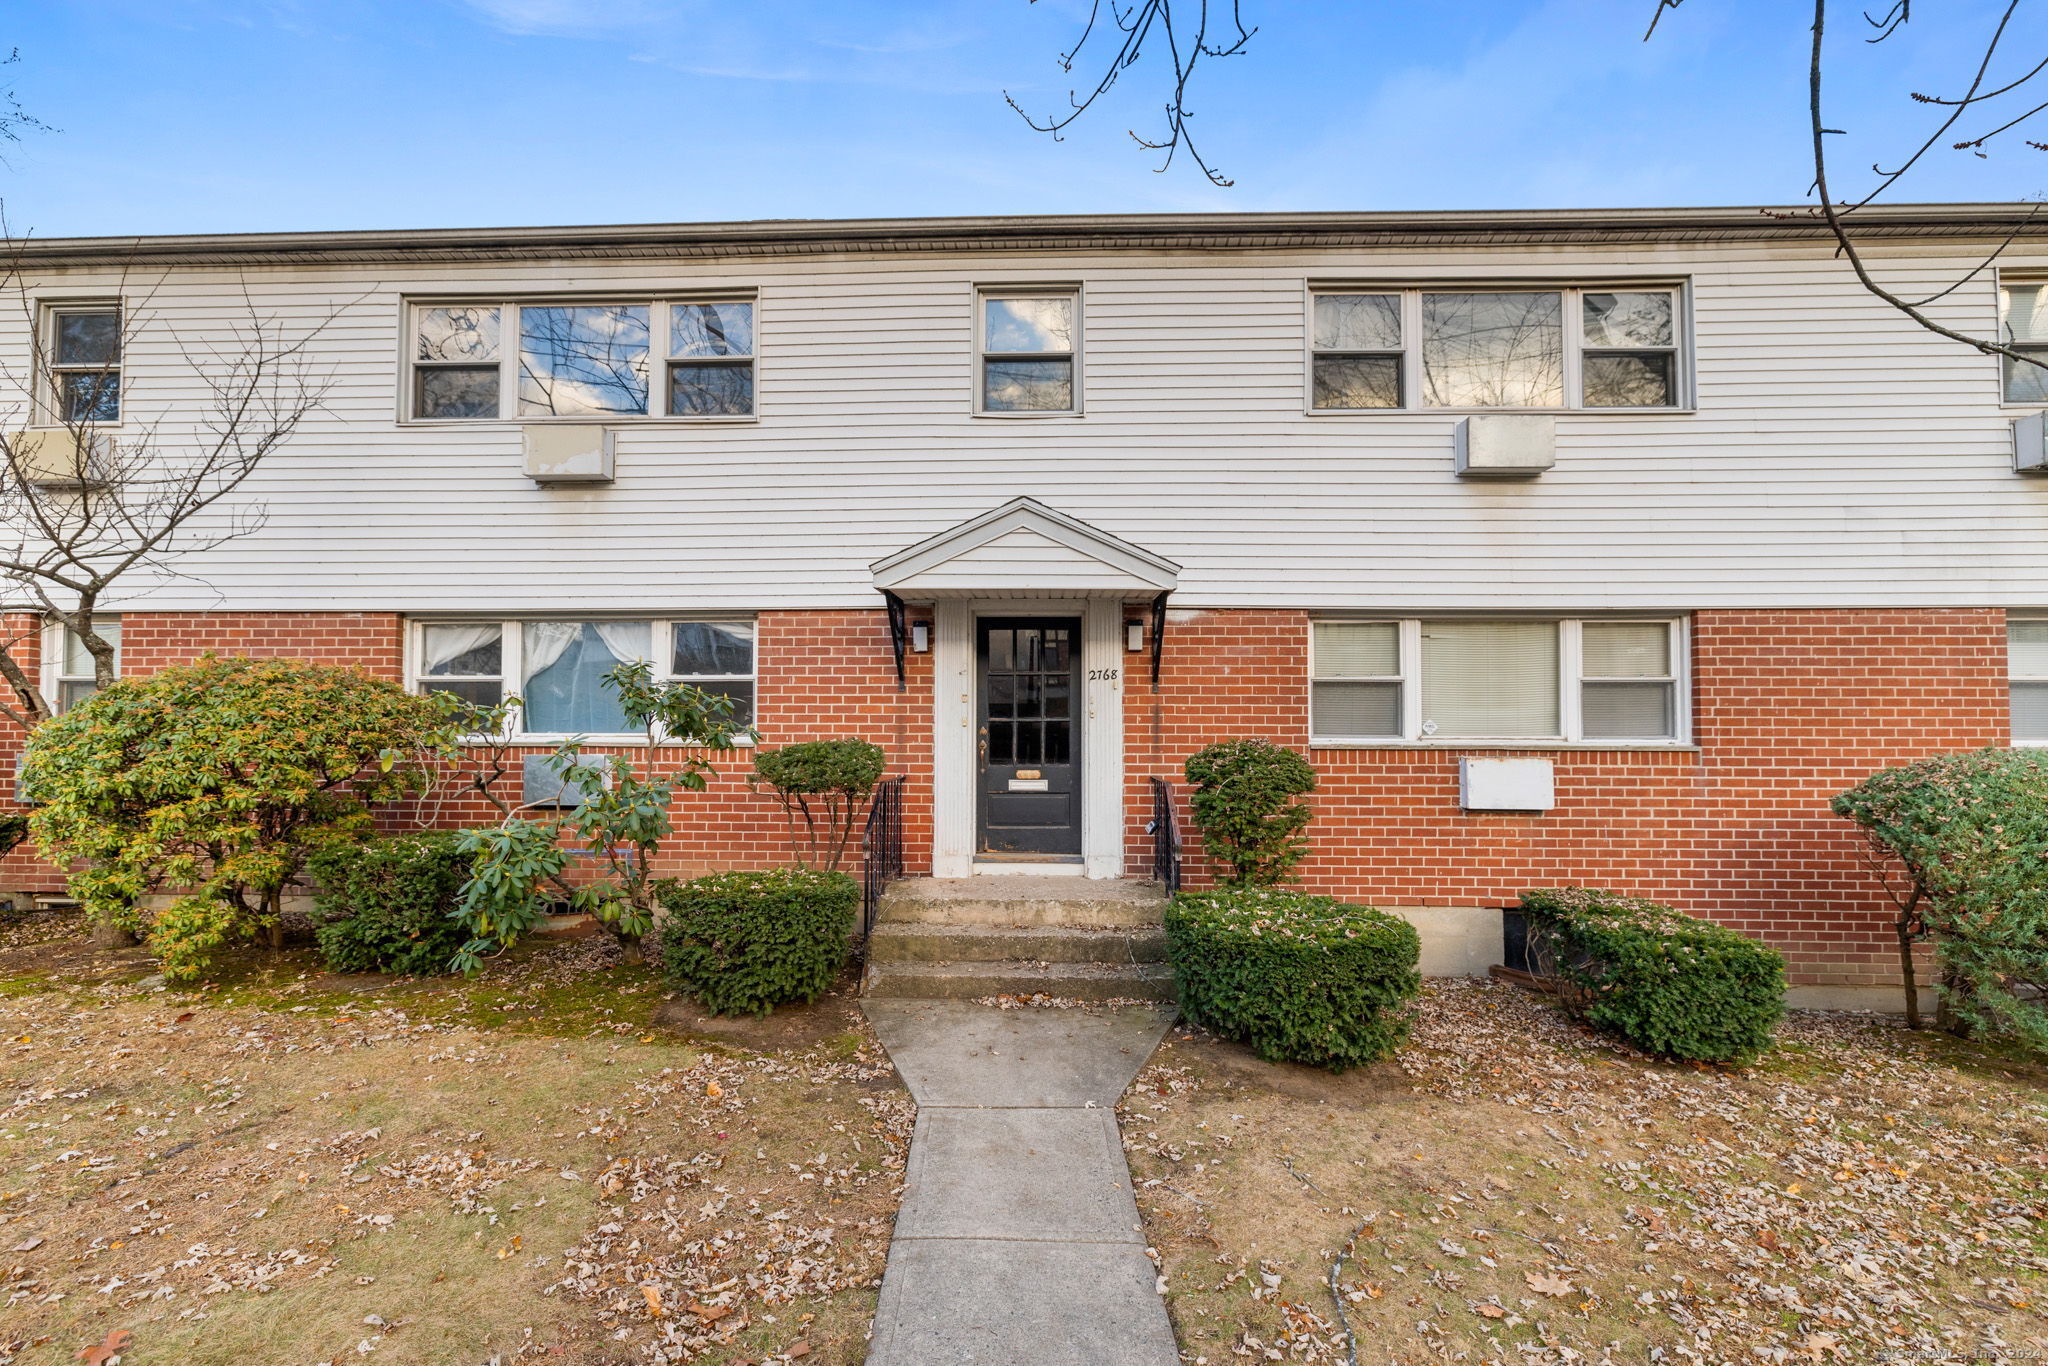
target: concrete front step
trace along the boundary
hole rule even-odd
[[[1171,971],[1164,963],[1054,963],[1023,961],[971,962],[887,962],[871,960],[867,970],[866,995],[878,998],[915,999],[972,999],[999,995],[1028,996],[1038,994],[1080,1000],[1126,999],[1168,1001],[1175,999]]]
[[[1125,880],[1041,877],[1029,875],[983,875],[952,879],[916,878],[893,881],[883,895],[879,917],[880,922],[954,926],[1048,926],[1080,929],[1155,928],[1160,925],[1166,897],[1156,885]]]
[[[872,932],[868,949],[870,961],[884,963],[981,963],[1005,961],[1120,964],[1165,962],[1167,955],[1164,931],[1155,927],[1118,927],[1087,929],[1045,925],[1009,926],[936,924],[882,920]]]

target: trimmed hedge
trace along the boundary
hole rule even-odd
[[[1545,956],[1564,986],[1560,997],[1571,1014],[1648,1052],[1674,1060],[1745,1064],[1768,1048],[1784,1009],[1785,979],[1783,958],[1776,951],[1737,932],[1651,902],[1586,888],[1532,890],[1521,897],[1534,950]]]
[[[656,891],[667,915],[660,931],[661,952],[670,984],[696,996],[713,1015],[749,1013],[762,1017],[783,1003],[814,1000],[834,983],[847,959],[861,895],[859,884],[844,873],[787,869],[764,872],[727,872],[684,882],[664,881]]]
[[[470,935],[454,914],[474,859],[460,850],[461,832],[420,832],[325,848],[312,855],[307,866],[316,882],[316,936],[323,960],[337,972],[382,971],[420,975],[449,972],[451,960]]]
[[[1262,888],[1228,888],[1175,895],[1164,914],[1170,957],[1182,1011],[1189,1020],[1251,1046],[1266,1061],[1304,1063],[1337,1072],[1386,1058],[1406,1039],[1412,1023],[1406,1005],[1419,993],[1419,937],[1409,922],[1375,909],[1296,891]]]

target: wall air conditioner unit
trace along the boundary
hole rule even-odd
[[[113,451],[111,435],[103,432],[62,428],[16,432],[7,437],[15,468],[26,483],[48,490],[76,490],[103,484],[109,476]]]
[[[2035,476],[2048,475],[2048,414],[2035,412],[2012,419],[2013,453],[2013,466],[2016,473]]]
[[[604,427],[592,424],[532,423],[524,427],[524,473],[535,482],[543,485],[611,483],[614,477],[614,432]]]
[[[1553,416],[1537,414],[1477,414],[1461,420],[1454,431],[1455,473],[1462,478],[1534,478],[1555,464],[1556,424]]]

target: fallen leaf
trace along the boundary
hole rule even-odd
[[[1502,1307],[1496,1304],[1483,1302],[1475,1306],[1475,1312],[1484,1317],[1495,1319],[1505,1317],[1507,1311]]]
[[[1552,1275],[1527,1272],[1524,1277],[1529,1288],[1540,1294],[1559,1297],[1575,1293],[1577,1289],[1569,1280]]]
[[[723,1089],[718,1082],[712,1081],[706,1084],[704,1094],[708,1099],[719,1099],[724,1093]]]
[[[75,1354],[76,1359],[86,1362],[90,1366],[103,1366],[109,1359],[117,1356],[134,1342],[133,1334],[126,1330],[111,1330],[101,1343],[83,1348]]]
[[[705,1324],[709,1324],[732,1313],[730,1307],[719,1306],[715,1307],[705,1306],[693,1301],[687,1307],[689,1312],[698,1317]]]
[[[647,1283],[640,1286],[651,1317],[659,1318],[664,1316],[664,1310],[662,1306],[659,1286],[652,1283]]]
[[[793,1359],[809,1355],[811,1348],[807,1341],[801,1341],[792,1345],[786,1354],[789,1358]]]

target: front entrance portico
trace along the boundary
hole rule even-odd
[[[873,564],[874,587],[909,602],[931,604],[934,617],[934,876],[965,877],[980,871],[1072,872],[1103,879],[1123,876],[1123,692],[1127,666],[1122,608],[1125,601],[1152,600],[1176,586],[1179,566],[1028,498],[1019,498]],[[1054,801],[1065,781],[1077,840],[1059,838]],[[1024,648],[1037,652],[1018,668],[1018,630],[1029,631]],[[1058,698],[1062,669],[1069,669],[1074,691]],[[1007,642],[1011,655],[990,654],[991,631],[999,649]],[[1063,762],[1048,758],[1047,744],[1069,757]],[[1050,664],[1046,650],[1069,651]],[[1051,716],[1048,705],[1067,709],[1066,717]]]

